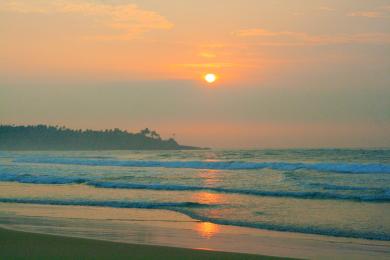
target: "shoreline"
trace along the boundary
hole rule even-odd
[[[169,259],[197,259],[201,258],[206,259],[214,259],[218,258],[229,259],[283,259],[276,257],[238,253],[192,249],[169,247],[161,246],[124,243],[82,238],[70,237],[36,233],[14,230],[0,226],[0,258],[8,259],[21,258],[31,259],[32,258],[82,258],[105,259],[127,259],[130,257],[133,259],[154,259],[158,258]]]
[[[85,206],[57,206],[22,204],[0,203],[0,228],[5,227],[12,230],[47,235],[52,235],[77,239],[88,239],[121,244],[142,245],[175,248],[180,248],[191,250],[195,248],[221,252],[239,253],[269,256],[318,259],[323,258],[343,259],[347,258],[362,259],[387,259],[390,255],[390,242],[386,241],[355,239],[296,233],[265,230],[233,226],[220,225],[196,220],[182,214],[168,210],[132,209],[120,209]]]

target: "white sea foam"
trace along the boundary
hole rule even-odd
[[[251,162],[229,161],[162,161],[140,160],[108,160],[86,159],[64,157],[23,157],[21,158],[16,158],[14,162],[23,163],[59,164],[67,164],[91,166],[108,166],[131,167],[151,167],[174,168],[208,169],[227,170],[244,170],[265,169],[265,168],[284,171],[307,170],[313,170],[323,172],[354,173],[390,173],[390,164],[370,163],[340,163],[336,162],[322,163],[285,162]]]

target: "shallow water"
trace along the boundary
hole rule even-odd
[[[33,152],[0,152],[0,202],[57,205],[101,206],[116,208],[131,208],[164,209],[180,212],[197,219],[214,223],[244,226],[266,229],[383,240],[390,240],[390,221],[387,217],[390,213],[390,150],[359,150],[325,149],[311,150],[260,150],[254,151],[242,150],[170,151]]]

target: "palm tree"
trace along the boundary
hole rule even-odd
[[[161,136],[155,131],[151,131],[150,135],[151,135],[152,138],[161,140]]]
[[[152,132],[148,129],[150,128],[146,128],[140,131],[141,136],[142,135],[147,136]]]

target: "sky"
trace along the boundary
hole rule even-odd
[[[47,124],[86,129],[122,128],[133,132],[147,127],[157,130],[165,138],[174,136],[182,144],[222,148],[356,147],[390,147],[390,2],[386,0],[212,0],[116,0],[11,0],[1,0],[0,5],[0,124]],[[206,73],[217,74],[217,81],[209,85],[203,78]]]

